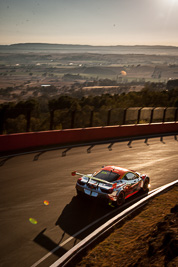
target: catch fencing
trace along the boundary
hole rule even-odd
[[[127,109],[119,108],[108,109],[104,108],[96,109],[91,109],[91,107],[86,107],[80,110],[72,110],[68,109],[60,110],[53,110],[44,114],[37,114],[33,111],[31,112],[28,110],[22,114],[17,117],[0,116],[0,134],[7,134],[29,132],[34,132],[52,130],[72,129],[77,128],[99,127],[115,125],[142,124],[148,123],[175,122],[177,121],[178,108],[174,107],[143,107],[125,108]]]

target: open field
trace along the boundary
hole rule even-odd
[[[109,79],[116,82],[118,86],[129,84],[131,90],[140,91],[144,86],[145,82],[160,82],[165,83],[170,79],[176,79],[178,76],[178,47],[144,47],[139,46],[133,47],[101,47],[79,46],[66,46],[58,47],[54,45],[25,44],[10,46],[0,46],[0,89],[12,88],[10,94],[3,98],[3,94],[0,94],[1,102],[8,101],[13,101],[26,99],[31,96],[41,96],[41,94],[35,92],[35,88],[40,88],[47,85],[56,87],[57,91],[53,95],[67,94],[73,84],[76,90],[83,89],[83,82],[90,84],[88,83],[102,79]],[[112,92],[110,93],[117,93],[117,90]]]

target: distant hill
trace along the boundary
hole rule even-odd
[[[122,45],[112,46],[100,46],[82,45],[60,44],[37,43],[18,43],[20,44],[4,45],[0,45],[0,53],[26,53],[30,52],[45,53],[88,53],[111,54],[134,54],[157,55],[173,55],[178,56],[178,47],[174,46],[150,46],[144,45],[126,46]]]

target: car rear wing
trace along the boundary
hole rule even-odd
[[[88,182],[91,178],[93,180],[107,184],[113,185],[113,183],[107,181],[99,178],[97,178],[91,175],[87,175],[79,173],[75,171],[71,173],[73,177],[74,176],[76,175],[83,176],[84,176],[88,178]]]

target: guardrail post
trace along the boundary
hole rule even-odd
[[[90,127],[94,126],[93,125],[93,119],[94,111],[92,109],[90,116]]]
[[[125,125],[126,120],[127,110],[129,108],[126,108],[125,110],[124,108],[123,121],[123,125]]]
[[[154,122],[153,121],[153,117],[155,108],[154,108],[151,110],[150,123]]]
[[[168,107],[164,108],[163,115],[163,124],[165,122],[166,114],[167,108]]]
[[[178,108],[175,109],[175,115],[174,120],[176,123],[177,119]]]
[[[141,107],[138,111],[137,122],[137,124],[139,124],[141,113],[142,108]]]
[[[111,110],[112,109],[108,110],[107,124],[108,127],[110,124]]]
[[[76,110],[72,111],[71,118],[71,129],[75,128],[74,127],[75,117],[76,111],[74,111]]]
[[[50,110],[50,130],[53,130],[54,118],[54,110]]]

